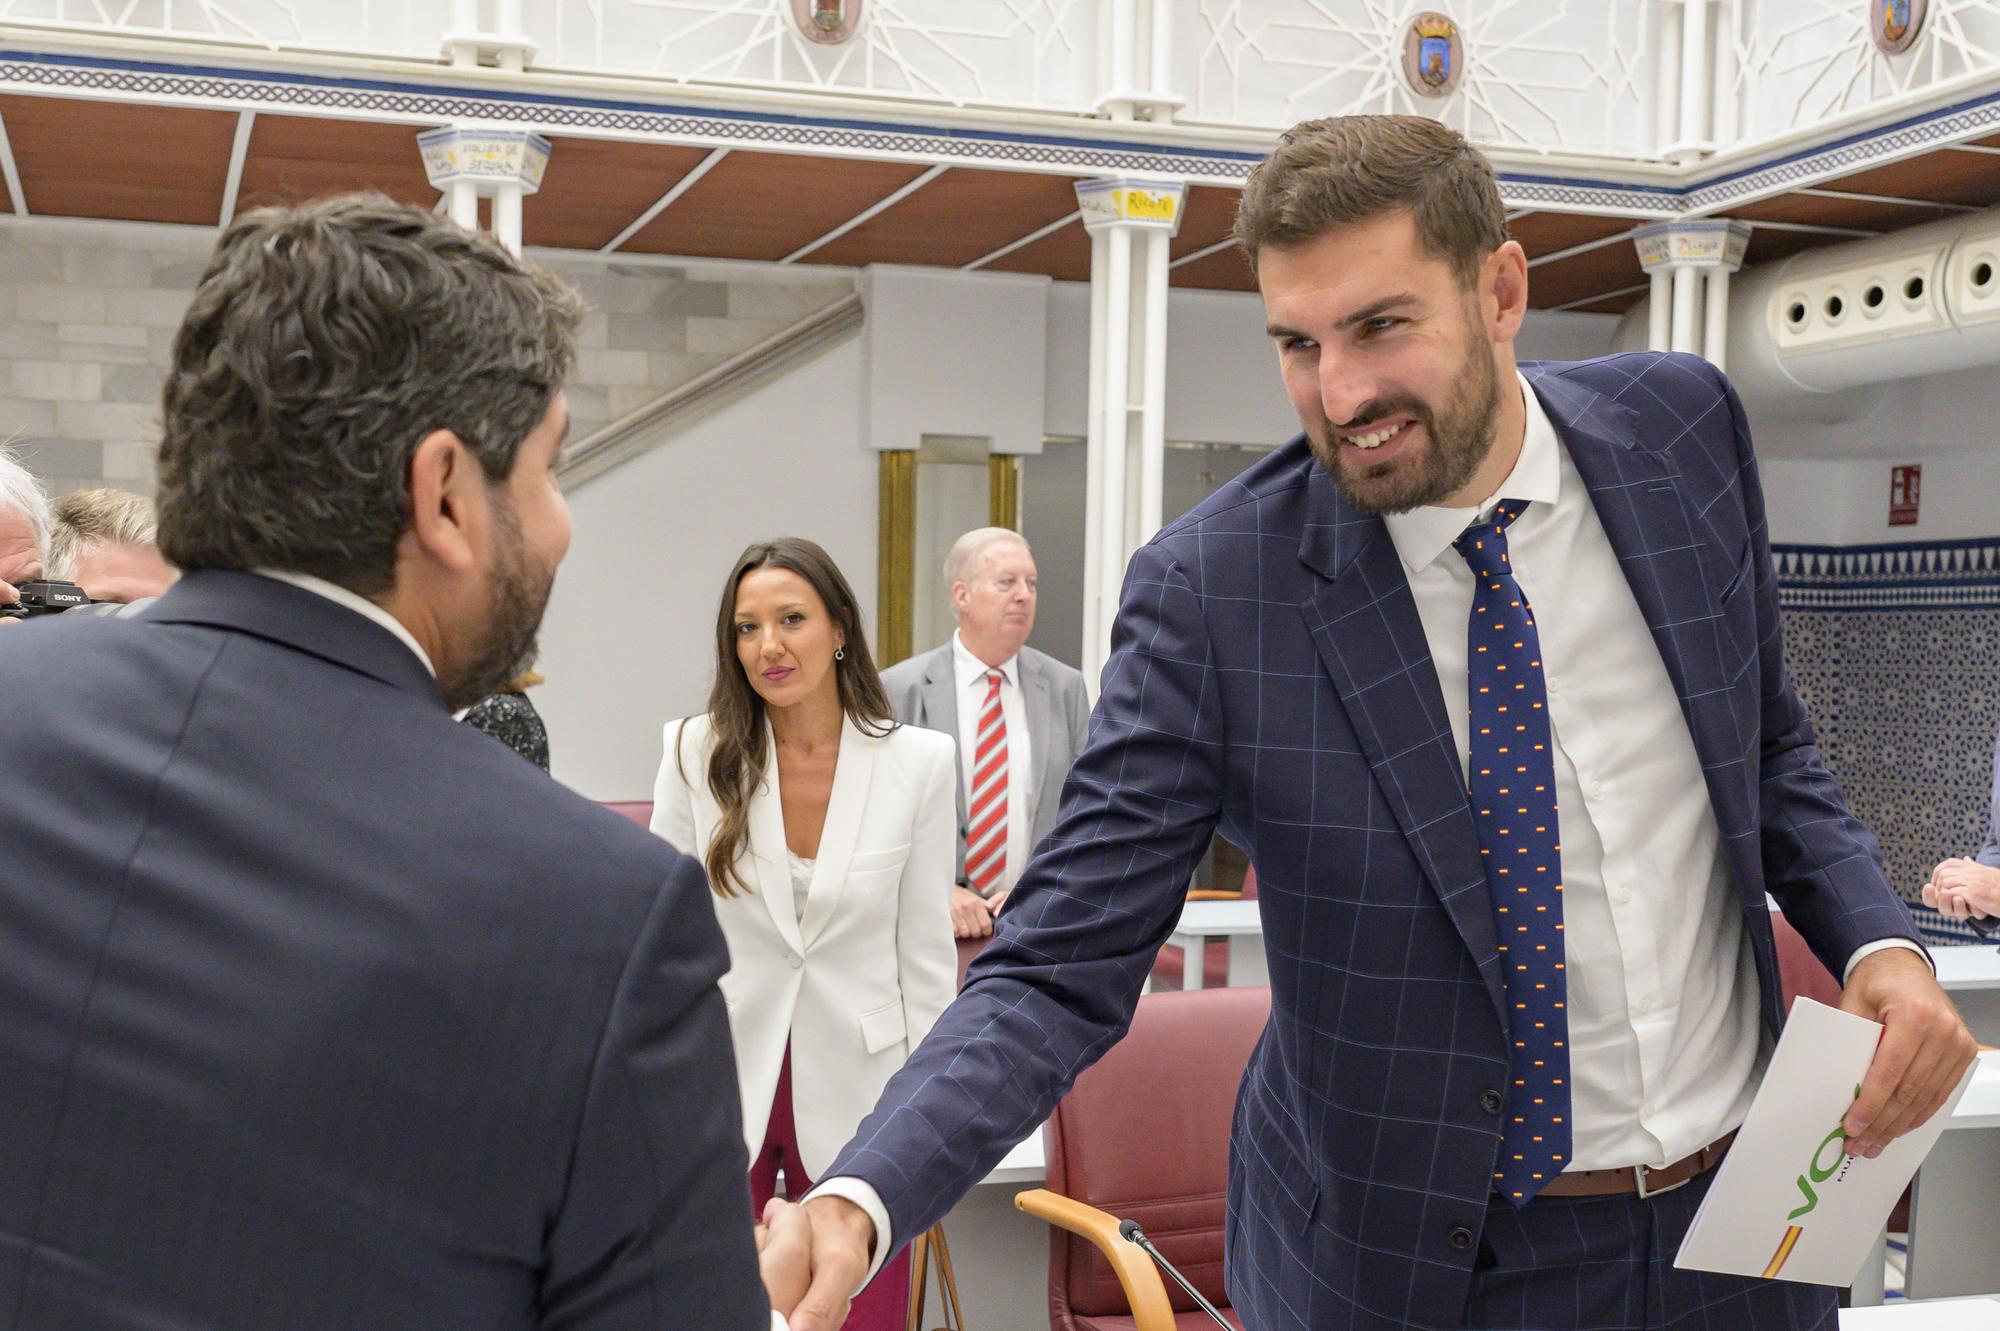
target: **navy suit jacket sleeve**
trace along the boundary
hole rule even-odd
[[[1738,485],[1750,540],[1743,577],[1753,579],[1759,650],[1761,699],[1759,832],[1766,885],[1787,916],[1837,978],[1844,975],[1848,958],[1863,944],[1887,938],[1904,938],[1921,945],[1910,917],[1886,879],[1876,838],[1849,810],[1844,796],[1820,757],[1808,712],[1785,671],[1776,582],[1762,495],[1746,415],[1734,388],[1720,372],[1707,367],[1717,382],[1733,424]]]
[[[716,983],[726,966],[726,948],[709,903],[705,877],[694,860],[682,856],[665,880],[629,956],[604,1026],[577,1130],[564,1202],[552,1220],[539,1301],[541,1327],[569,1331],[649,1331],[684,1323],[690,1309],[701,1309],[703,1327],[769,1331],[771,1319],[756,1264],[738,1093],[725,1007]]]
[[[898,1246],[931,1226],[1014,1145],[1043,1122],[1078,1074],[1123,1035],[1154,956],[1179,916],[1188,880],[1216,825],[1222,778],[1223,728],[1214,667],[1200,601],[1185,572],[1158,545],[1141,548],[1128,570],[1100,698],[1087,743],[1068,776],[1057,824],[1026,870],[958,997],[895,1078],[828,1174],[861,1177],[883,1197]]]

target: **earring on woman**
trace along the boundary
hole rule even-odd
[[[832,658],[837,662],[844,660],[844,648],[837,648]]]

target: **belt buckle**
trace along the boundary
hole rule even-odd
[[[1668,1193],[1685,1186],[1692,1180],[1692,1175],[1661,1187],[1649,1187],[1647,1175],[1652,1167],[1642,1165],[1632,1167],[1635,1178],[1637,1197],[1642,1200]]]

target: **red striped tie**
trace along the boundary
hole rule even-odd
[[[972,889],[983,895],[990,894],[1005,872],[1008,825],[1008,743],[1000,693],[1003,676],[995,669],[985,673],[988,689],[982,708],[976,737],[972,787],[967,826],[966,878]]]

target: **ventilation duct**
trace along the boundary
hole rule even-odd
[[[1854,391],[1887,382],[2000,363],[2000,208],[1948,219],[1874,238],[1814,250],[1741,272],[1730,285],[1728,372],[1748,404],[1766,414],[1811,419],[1840,419],[1863,411],[1875,394]],[[1648,302],[1641,301],[1622,322],[1616,344],[1622,349],[1644,345]]]

